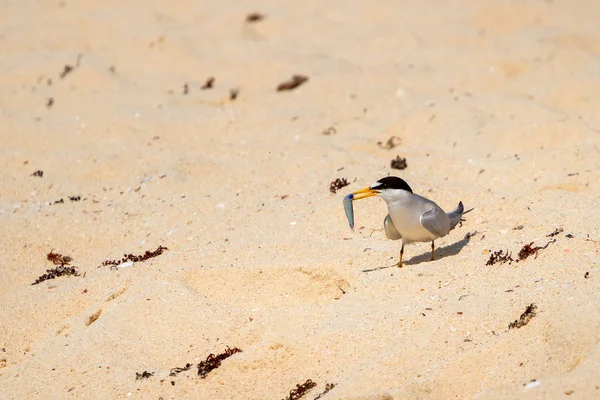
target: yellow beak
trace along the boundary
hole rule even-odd
[[[379,192],[379,191],[374,190],[369,187],[368,187],[352,193],[354,197],[353,200],[358,200],[370,197],[375,196],[380,193]]]

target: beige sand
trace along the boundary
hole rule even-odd
[[[4,1],[0,15],[0,390],[1,399],[89,398],[94,399],[280,399],[309,378],[318,385],[302,398],[313,399],[331,382],[337,385],[324,399],[591,398],[600,396],[598,373],[600,358],[599,181],[600,77],[600,3],[596,1],[434,1],[364,1],[151,2]],[[349,230],[341,204],[344,195],[391,173],[405,178],[415,190],[449,210],[460,200],[474,209],[463,225],[438,242],[438,259],[430,263],[427,243],[407,247],[404,269],[394,267],[400,243],[388,241],[380,229],[386,210],[383,200],[371,199],[355,204],[357,231]],[[507,249],[515,254],[530,241],[541,247],[550,240],[546,234],[563,227],[555,242],[523,262],[486,266],[490,250]],[[52,266],[45,255],[52,250],[72,257],[81,275],[30,284]],[[162,255],[117,271],[99,265],[102,261],[156,249],[160,244],[170,249]],[[201,380],[194,365],[229,346],[243,349]],[[291,92],[275,92],[277,85],[294,74],[308,75],[309,81]],[[520,330],[506,327],[534,302],[538,314]],[[333,196],[328,183],[343,176],[353,183]],[[399,155],[408,159],[406,171],[390,170],[390,160]],[[395,134],[403,143],[388,151],[377,146]],[[266,14],[263,22],[245,23],[246,14],[256,11]],[[170,368],[194,364],[190,370],[170,378]],[[208,76],[215,76],[214,89],[200,90]],[[232,88],[240,88],[237,100],[228,100]],[[135,380],[144,370],[155,374],[147,379]],[[65,63],[75,68],[60,80]],[[40,169],[44,177],[29,176]]]

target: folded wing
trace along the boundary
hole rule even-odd
[[[402,238],[401,234],[398,232],[393,223],[389,214],[388,214],[384,220],[384,230],[387,238],[391,240],[398,240]]]

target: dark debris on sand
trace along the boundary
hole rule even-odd
[[[309,390],[317,386],[317,384],[310,379],[308,379],[302,384],[297,384],[295,389],[290,390],[290,392],[288,396],[283,399],[284,400],[295,400],[299,399],[305,395]]]
[[[246,22],[248,23],[252,23],[261,21],[265,18],[264,14],[263,14],[256,12],[252,12],[246,16]]]
[[[331,383],[326,383],[325,388],[325,390],[315,397],[314,400],[318,400],[323,396],[333,389],[336,385],[337,384]]]
[[[508,325],[508,329],[520,328],[526,325],[530,322],[532,318],[536,316],[537,306],[532,302],[521,315],[519,319],[514,321]]]
[[[148,379],[150,377],[154,375],[154,372],[151,373],[147,371],[144,371],[141,373],[136,372],[136,380]]]
[[[394,169],[403,170],[407,168],[407,163],[406,158],[402,158],[399,156],[398,155],[395,159],[391,160],[391,168]]]
[[[231,348],[228,346],[223,353],[217,354],[219,355],[210,354],[205,361],[200,362],[197,366],[198,370],[198,375],[203,379],[213,370],[220,367],[222,361],[241,351],[238,347]]]
[[[130,261],[135,262],[140,262],[148,260],[148,259],[156,257],[162,254],[166,250],[168,250],[168,248],[161,245],[156,250],[152,251],[148,250],[142,255],[124,254],[123,258],[119,260],[106,260],[102,262],[102,266],[116,266],[124,262]]]
[[[289,79],[283,82],[278,85],[276,90],[279,91],[289,91],[294,89],[298,87],[308,81],[310,79],[306,76],[297,74],[295,75],[294,75]]]
[[[58,265],[62,266],[67,265],[72,261],[71,257],[67,255],[63,255],[58,253],[54,253],[53,250],[47,254],[47,260],[51,262],[55,265]]]
[[[77,276],[81,275],[77,271],[77,267],[71,266],[62,265],[55,268],[46,270],[47,273],[39,277],[32,285],[36,285],[47,280],[54,279],[61,276],[70,276],[68,275]]]
[[[329,189],[332,194],[334,194],[340,189],[351,184],[345,179],[347,178],[338,178],[330,183],[330,187]]]
[[[490,257],[486,263],[486,265],[493,265],[497,263],[503,264],[507,262],[509,263],[522,261],[526,259],[530,256],[535,254],[535,258],[537,258],[538,251],[547,248],[549,244],[553,243],[557,240],[553,239],[543,246],[537,246],[533,247],[534,242],[524,245],[519,252],[517,260],[512,258],[512,253],[509,253],[507,249],[506,253],[502,250],[496,251],[491,253]]]
[[[386,142],[385,144],[380,141],[377,142],[377,145],[382,149],[390,150],[399,145],[400,145],[402,141],[400,137],[396,136],[391,136]]]
[[[81,276],[77,271],[77,267],[68,265],[72,261],[72,257],[50,251],[47,255],[47,260],[53,263],[56,267],[52,269],[47,269],[46,273],[37,278],[35,282],[32,283],[32,285],[36,285],[47,280],[54,279],[61,276]]]
[[[181,372],[188,371],[192,366],[192,364],[188,363],[184,366],[186,367],[176,367],[171,369],[169,375],[173,377],[178,375]]]

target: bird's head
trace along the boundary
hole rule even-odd
[[[387,202],[392,201],[408,193],[413,193],[409,185],[401,178],[393,176],[389,176],[379,180],[370,186],[368,187],[352,193],[354,201],[378,195],[383,198]]]

